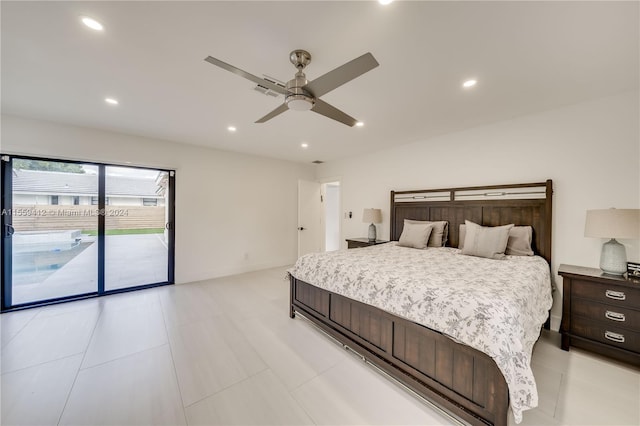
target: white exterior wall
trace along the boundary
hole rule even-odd
[[[108,196],[109,200],[109,205],[118,206],[143,206],[142,198],[134,197],[120,197]]]

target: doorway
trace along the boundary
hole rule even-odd
[[[114,166],[104,164],[2,155],[2,311],[171,283],[174,279],[174,171]]]
[[[334,181],[322,183],[299,180],[298,185],[298,257],[308,253],[326,251],[332,251],[340,249],[340,216],[341,206],[340,181]]]
[[[322,183],[323,204],[325,239],[325,243],[324,245],[325,251],[334,251],[340,249],[340,213],[341,209],[340,204],[340,181]]]

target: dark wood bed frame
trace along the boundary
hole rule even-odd
[[[509,400],[507,383],[495,363],[489,356],[468,346],[455,342],[441,333],[373,307],[314,286],[290,276],[290,317],[294,319],[296,311],[344,345],[352,349],[368,362],[376,366],[413,391],[464,421],[474,425],[507,425]],[[400,237],[405,219],[449,221],[448,246],[457,247],[459,227],[466,219],[487,226],[510,224],[533,226],[533,250],[551,264],[552,180],[540,183],[391,192],[390,227],[390,240],[397,241]]]

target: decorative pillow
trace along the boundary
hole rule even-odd
[[[506,255],[525,256],[532,256],[534,253],[531,247],[532,237],[532,226],[515,226],[509,230],[509,236],[505,253]],[[458,248],[462,250],[464,246],[464,242],[466,233],[466,226],[463,224],[459,224],[459,243]]]
[[[509,255],[524,256],[533,256],[534,253],[531,247],[532,237],[532,226],[514,226],[509,232],[509,236],[506,249],[505,254]]]
[[[464,244],[462,250],[462,254],[488,258],[493,259],[503,259],[505,256],[505,252],[509,236],[509,231],[515,225],[511,224],[502,226],[490,227],[481,226],[475,223],[465,220],[466,230]]]
[[[430,224],[434,225],[428,243],[428,247],[441,247],[445,246],[448,236],[448,221],[424,221],[405,219],[404,223],[423,224]]]
[[[433,224],[417,223],[412,223],[405,221],[402,233],[399,240],[398,245],[401,246],[421,249],[425,249],[433,228]]]

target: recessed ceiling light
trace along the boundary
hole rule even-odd
[[[362,122],[356,122],[355,126],[359,127],[363,127],[364,125],[364,123]]]
[[[303,141],[300,146],[305,149],[309,147],[308,143],[304,143]]]
[[[232,126],[230,126],[226,129],[230,132],[235,132],[237,130],[236,127]]]
[[[105,102],[113,105],[117,105],[119,104],[118,100],[117,100],[113,98],[105,98]]]
[[[102,31],[104,27],[101,23],[89,17],[85,16],[81,17],[81,22],[82,20],[83,24],[92,29],[98,31]]]
[[[378,2],[382,5],[386,5],[390,4],[393,0],[378,0]]]
[[[465,88],[469,88],[474,86],[477,84],[477,80],[473,79],[469,79],[471,80],[468,80],[463,83],[463,87]]]

